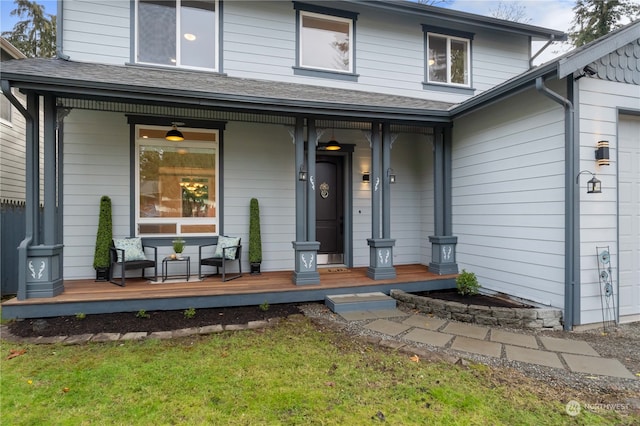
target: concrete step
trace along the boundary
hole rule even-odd
[[[359,293],[335,295],[327,295],[325,299],[325,305],[334,312],[338,313],[360,311],[387,310],[396,308],[396,299],[393,298],[381,292],[373,292],[369,293]]]

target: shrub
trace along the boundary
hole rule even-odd
[[[458,293],[464,296],[477,295],[481,287],[474,273],[467,271],[463,269],[456,279],[456,283],[458,291]]]
[[[192,307],[190,307],[183,312],[184,317],[187,319],[191,319],[195,317],[196,313],[196,309]]]
[[[249,236],[249,263],[261,263],[262,259],[261,232],[260,227],[259,206],[258,201],[255,197],[250,200],[250,213]]]
[[[113,239],[112,228],[112,209],[110,196],[102,196],[100,202],[100,208],[98,228],[96,238],[94,257],[93,265],[94,269],[105,268],[110,268],[110,259],[109,248]]]

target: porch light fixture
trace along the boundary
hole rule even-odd
[[[389,181],[390,184],[395,184],[396,182],[396,176],[394,171],[391,167],[387,170],[387,174]]]
[[[172,129],[168,131],[165,137],[166,140],[176,142],[182,141],[185,139],[183,134],[177,128],[177,123],[172,123]]]
[[[592,175],[592,179],[590,179],[587,183],[587,192],[588,194],[597,193],[601,193],[601,181],[597,179],[595,174],[587,170],[584,170],[579,173],[578,174],[576,178],[576,183],[579,183],[579,179],[580,175],[584,173],[588,173]]]
[[[332,128],[332,135],[330,140],[327,144],[324,150],[333,151],[341,150],[341,147],[339,143],[335,138],[334,133],[334,128]]]
[[[299,170],[298,179],[301,181],[306,181],[307,179],[307,171],[305,170],[304,169],[302,165]]]
[[[598,166],[610,165],[609,156],[609,141],[602,140],[597,142],[596,148],[595,155],[596,162]]]
[[[369,183],[370,181],[370,173],[368,172],[364,172],[362,176],[362,182],[365,183]]]

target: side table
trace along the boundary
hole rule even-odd
[[[173,258],[169,257],[165,257],[162,262],[162,282],[165,282],[168,277],[168,267],[170,263],[179,262],[186,262],[186,281],[189,281],[190,275],[190,256],[183,256],[181,257],[177,257]],[[183,275],[179,275],[175,276],[172,276],[172,278],[176,277],[180,277]]]

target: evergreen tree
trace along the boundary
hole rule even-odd
[[[577,0],[573,10],[575,14],[573,21],[573,25],[569,34],[571,40],[577,48],[601,37],[622,26],[625,20],[632,21],[640,16],[640,4],[635,0]]]
[[[1,34],[6,39],[28,57],[54,57],[56,53],[56,16],[51,14],[45,14],[43,6],[35,1],[23,0],[14,0],[16,7],[10,13],[11,16],[18,16],[21,20],[15,24],[12,31],[6,31]]]

